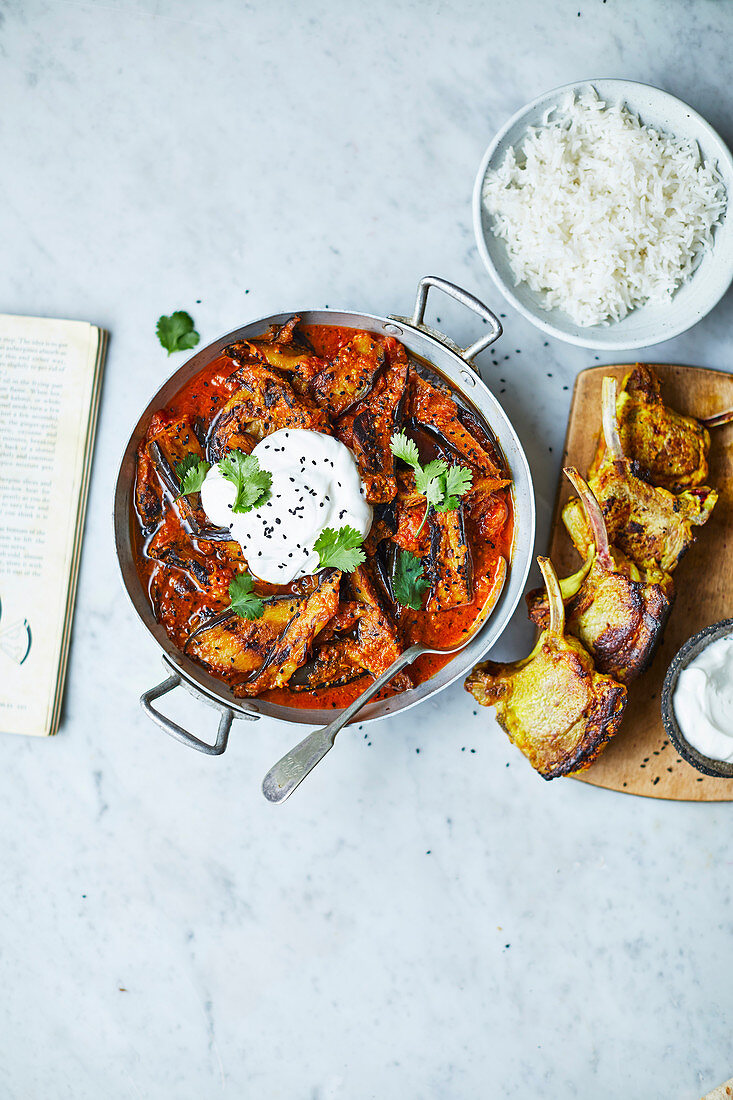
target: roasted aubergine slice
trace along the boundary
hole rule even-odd
[[[439,444],[453,452],[461,462],[470,464],[477,472],[474,482],[482,478],[486,488],[497,489],[509,484],[493,456],[467,428],[462,421],[457,403],[445,393],[413,370],[410,375],[407,409],[408,417],[413,425],[426,427],[437,435]]]
[[[374,678],[385,672],[401,653],[403,648],[392,618],[382,605],[373,583],[365,567],[360,565],[351,576],[350,583],[356,600],[358,617],[357,632],[360,660],[364,669]],[[408,673],[400,672],[389,682],[393,689],[404,690],[413,685]]]
[[[333,641],[316,644],[312,656],[291,676],[288,686],[291,691],[314,691],[344,686],[364,676],[366,671],[359,660],[358,645],[351,639],[334,639]]]
[[[323,368],[324,364],[300,329],[301,318],[295,315],[282,325],[273,325],[264,336],[236,342],[225,348],[222,354],[242,364],[254,361],[258,361],[293,378],[294,388],[301,393],[308,381]]]
[[[357,332],[354,336],[322,370],[311,379],[309,391],[319,406],[326,408],[332,418],[336,419],[347,412],[367,396],[374,386],[377,378],[386,361],[385,348],[368,332]]]
[[[592,655],[597,669],[626,684],[640,675],[651,661],[669,612],[670,602],[659,584],[644,583],[637,567],[620,552],[609,545],[605,523],[599,505],[585,481],[573,467],[564,470],[578,493],[593,535],[594,548],[580,572],[559,582],[565,604],[566,629],[580,640]],[[529,616],[541,628],[546,628],[549,620],[549,606],[543,590],[538,589],[526,594]]]
[[[638,465],[643,474],[651,483],[673,491],[693,488],[704,484],[708,475],[709,432],[698,420],[675,411],[662,401],[660,381],[651,368],[643,364],[637,364],[624,378],[617,398],[616,409],[619,437],[624,454]],[[605,439],[601,436],[598,449],[589,470],[589,479],[593,478],[601,467],[605,450]]]
[[[289,683],[290,690],[313,690],[343,685],[367,675],[374,679],[391,665],[402,650],[397,634],[391,619],[378,603],[368,576],[363,568],[357,571],[362,577],[354,576],[354,588],[368,587],[369,603],[340,604],[343,611],[353,609],[353,623],[345,636],[331,630],[335,619],[330,622],[316,643],[310,660],[295,672]],[[408,673],[401,671],[390,682],[390,691],[404,691],[413,685]]]
[[[187,575],[192,585],[216,599],[225,598],[229,584],[232,578],[232,569],[222,565],[215,555],[205,553],[197,540],[192,540],[176,521],[175,517],[169,516],[166,522],[162,523],[146,545],[146,552],[149,558],[159,561],[166,567],[176,569]]]
[[[360,566],[348,577],[347,588],[353,599],[340,604],[339,610],[322,633],[314,649],[311,659],[291,679],[289,686],[297,691],[341,685],[367,674],[374,678],[382,674],[395,661],[402,651],[402,645],[392,619],[381,603],[365,566]],[[391,691],[401,691],[413,686],[408,673],[400,672],[390,682]]]
[[[259,361],[244,361],[232,376],[239,386],[213,422],[207,441],[207,456],[210,462],[217,462],[225,454],[234,449],[250,452],[256,443],[279,429],[289,428],[328,432],[328,417],[326,411],[318,408],[309,396],[296,393],[289,382],[280,372]]]
[[[430,527],[430,547],[427,560],[427,575],[430,582],[430,591],[426,605],[427,611],[442,611],[471,603],[473,596],[473,567],[471,553],[465,530],[463,505],[461,503],[457,509],[445,512],[439,512],[431,509],[428,522]]]
[[[147,461],[138,466],[138,478],[146,478],[145,486],[139,479],[136,488],[136,501],[139,510],[147,506],[152,490],[152,474],[156,475],[159,485],[172,498],[175,509],[183,523],[193,535],[213,541],[230,541],[231,535],[227,529],[212,527],[201,505],[200,493],[180,496],[180,480],[176,471],[179,464],[192,455],[199,459],[203,458],[202,448],[190,422],[186,417],[167,422],[153,422],[153,429],[146,446]]]
[[[694,540],[693,528],[706,523],[719,496],[716,491],[702,486],[675,494],[663,488],[653,486],[639,477],[635,464],[624,454],[618,431],[616,412],[616,380],[608,375],[603,380],[602,412],[605,454],[595,474],[588,482],[603,512],[610,541],[617,546],[651,579],[673,572],[682,557]],[[562,518],[582,558],[586,558],[593,544],[592,534],[580,501],[574,497],[563,509]]]
[[[255,673],[261,668],[272,649],[283,634],[297,611],[300,601],[297,596],[271,597],[265,603],[262,618],[252,621],[241,618],[228,609],[212,617],[190,634],[183,651],[212,669],[224,674],[230,682],[238,682],[244,677]]]
[[[250,621],[226,611],[194,631],[186,643],[185,652],[225,676],[233,686],[234,695],[238,697],[254,696],[267,689],[284,686],[298,667],[304,663],[314,639],[336,612],[341,574],[333,569],[320,575],[317,587],[304,597],[287,596],[266,598],[262,618]]]
[[[611,677],[596,671],[590,654],[577,639],[564,633],[564,608],[559,582],[548,558],[539,558],[548,596],[549,622],[529,657],[516,663],[502,664],[489,661],[477,666],[466,680],[466,687],[482,705],[495,705],[499,724],[545,780],[576,773],[592,763],[619,728],[626,701],[626,688]]]
[[[367,501],[371,504],[386,503],[394,499],[397,492],[395,473],[395,460],[390,447],[393,434],[402,425],[408,369],[407,357],[403,354],[388,366],[379,376],[373,389],[336,423],[335,436],[352,450],[356,458]]]
[[[155,467],[145,445],[141,445],[138,449],[134,496],[135,508],[143,530],[146,534],[150,534],[161,520],[163,513],[163,507],[162,496],[157,482]]]
[[[254,678],[233,687],[235,696],[255,696],[267,689],[285,686],[296,669],[304,663],[316,636],[327,624],[338,608],[341,573],[335,570],[327,570],[322,574],[317,588],[299,602],[297,609],[281,635],[275,643]]]

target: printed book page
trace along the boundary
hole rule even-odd
[[[58,724],[96,414],[103,336],[98,328],[85,323],[0,315],[0,731],[42,736],[56,732]]]

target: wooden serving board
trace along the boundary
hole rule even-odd
[[[675,573],[677,596],[652,666],[629,688],[628,704],[620,732],[594,764],[578,778],[588,783],[632,794],[671,799],[702,801],[733,801],[733,780],[703,776],[681,759],[665,735],[661,719],[661,689],[667,667],[682,643],[705,626],[733,615],[733,424],[711,430],[710,470],[708,483],[719,490],[719,499],[708,523],[699,530],[697,539]],[[661,381],[664,400],[676,410],[703,418],[733,407],[733,374],[694,367],[651,363]],[[589,368],[578,376],[573,392],[562,465],[574,465],[585,475],[595,450],[600,427],[602,377],[611,374],[620,380],[632,365]],[[581,564],[560,517],[561,509],[573,492],[566,477],[561,476],[551,532],[549,555],[560,577],[574,572]]]

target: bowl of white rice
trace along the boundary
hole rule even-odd
[[[579,346],[608,350],[646,347],[677,336],[702,319],[723,296],[733,280],[733,210],[725,215],[733,185],[733,157],[720,136],[691,107],[660,89],[626,80],[600,79],[568,85],[546,93],[518,111],[498,133],[485,153],[476,180],[473,199],[474,224],[479,251],[491,276],[512,306],[546,333]]]

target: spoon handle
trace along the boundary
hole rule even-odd
[[[380,675],[352,704],[346,708],[327,726],[313,731],[285,755],[272,767],[263,780],[262,791],[266,798],[273,803],[283,802],[332,748],[337,734],[378,691],[401,669],[412,662],[425,648],[417,643],[404,651],[385,672]]]

